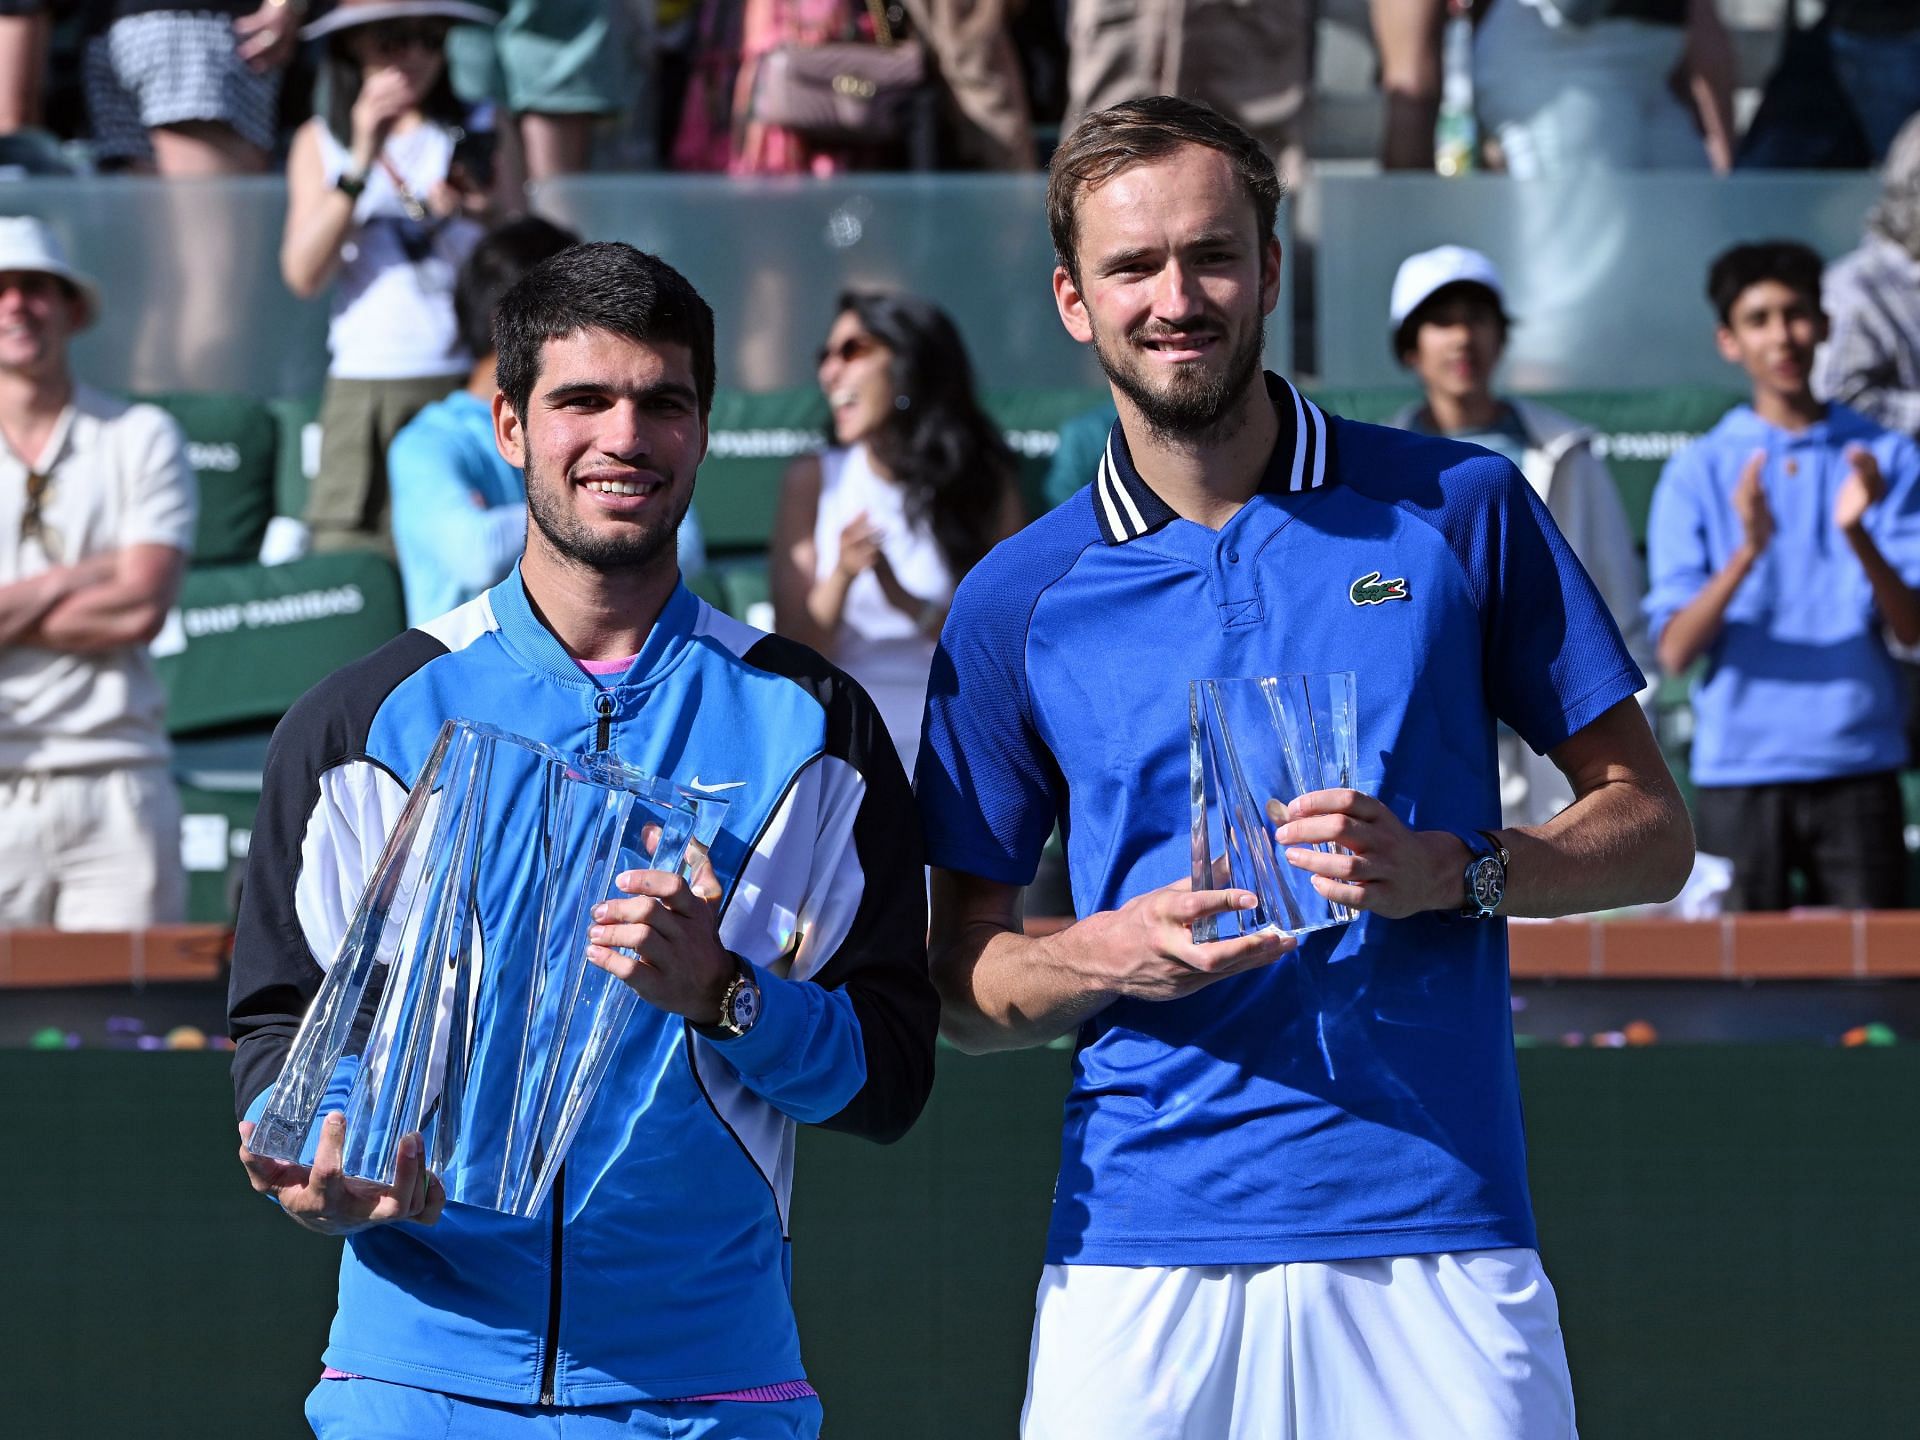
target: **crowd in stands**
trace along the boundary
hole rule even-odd
[[[594,168],[656,168],[728,174],[824,174],[875,167],[1031,171],[1082,114],[1139,94],[1177,93],[1208,102],[1256,134],[1296,182],[1312,142],[1322,6],[1308,0],[464,0],[421,10],[340,0],[201,0],[188,10],[160,0],[0,0],[0,130],[10,163],[189,176],[270,170],[319,115],[344,149],[356,145],[338,83],[366,43],[443,51],[446,83],[433,117],[463,138],[465,179],[509,211],[520,207],[522,183]],[[1920,107],[1920,9],[1906,0],[1828,0],[1814,25],[1780,0],[1367,0],[1384,105],[1379,157],[1386,168],[1498,169],[1526,178],[1596,165],[1635,169],[1867,167],[1882,161],[1901,122]],[[1727,13],[1779,26],[1778,53],[1754,104],[1743,105]],[[359,9],[374,19],[344,23],[337,12]]]
[[[142,0],[0,1],[0,132],[62,127],[96,167],[186,176],[286,168],[288,203],[279,264],[287,288],[331,307],[318,463],[303,519],[276,521],[266,559],[367,550],[398,562],[409,621],[426,621],[491,587],[517,563],[528,522],[524,481],[494,446],[492,310],[520,276],[579,237],[521,211],[522,183],[593,166],[640,104],[661,164],[700,171],[817,173],[907,163],[1022,171],[1042,161],[1051,125],[1131,95],[1177,89],[1236,115],[1297,175],[1306,153],[1314,61],[1313,5],[1093,0],[662,0],[644,13],[604,0],[227,0],[180,12]],[[1644,672],[1695,678],[1692,775],[1703,847],[1734,862],[1733,906],[1899,905],[1908,898],[1899,771],[1909,764],[1920,602],[1920,117],[1920,5],[1837,0],[1812,30],[1794,28],[1744,136],[1734,122],[1726,33],[1710,0],[1492,0],[1470,18],[1439,0],[1373,0],[1390,166],[1432,167],[1447,105],[1471,97],[1475,163],[1544,176],[1578,163],[1725,171],[1745,164],[1880,163],[1884,187],[1859,248],[1828,268],[1806,246],[1765,240],[1728,251],[1705,278],[1718,348],[1752,396],[1668,465],[1655,495],[1644,558],[1591,430],[1495,382],[1514,316],[1499,272],[1484,254],[1449,244],[1404,259],[1385,315],[1387,343],[1422,395],[1393,424],[1482,446],[1512,459],[1591,574]],[[69,343],[100,314],[101,293],[38,220],[4,219],[0,232],[0,925],[129,926],[182,918],[178,801],[169,782],[160,692],[145,649],[175,601],[193,532],[196,489],[178,425],[156,408],[108,398],[73,373]],[[981,405],[958,318],[913,295],[861,290],[841,295],[817,358],[827,433],[784,477],[769,549],[773,624],[832,658],[869,688],[911,770],[933,647],[957,581],[1026,518],[1012,453]],[[871,116],[800,125],[811,72],[788,52],[827,45],[919,54],[940,85],[888,111],[886,139],[857,131]],[[1564,775],[1505,734],[1501,785],[1509,823],[1543,823],[1571,798]],[[1057,504],[1091,477],[1114,419],[1110,406],[1065,425],[1043,500]],[[56,105],[49,51],[82,58],[84,112]],[[706,568],[699,516],[690,510],[678,538],[685,573]]]

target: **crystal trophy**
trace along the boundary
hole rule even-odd
[[[1319,895],[1309,873],[1290,864],[1273,836],[1292,800],[1307,792],[1352,786],[1357,757],[1355,679],[1352,671],[1251,678],[1209,679],[1190,682],[1190,790],[1192,837],[1192,882],[1196,891],[1240,887],[1257,897],[1255,909],[1204,916],[1193,928],[1196,941],[1223,939],[1264,930],[1300,935],[1351,921],[1356,913]]]
[[[347,1114],[343,1168],[351,1176],[392,1185],[401,1137],[420,1131],[427,1167],[442,1178],[449,1200],[526,1218],[540,1207],[639,999],[631,988],[584,958],[593,905],[620,895],[613,879],[629,869],[673,870],[689,880],[720,829],[727,803],[640,772],[607,752],[572,756],[485,724],[453,719],[444,724],[378,861],[248,1145],[256,1154],[300,1162],[322,1107]]]

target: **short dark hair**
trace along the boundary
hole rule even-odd
[[[1718,256],[1710,267],[1705,290],[1722,326],[1730,325],[1733,308],[1741,295],[1752,286],[1769,281],[1776,281],[1809,300],[1817,310],[1821,303],[1821,284],[1824,262],[1815,250],[1797,241],[1773,240],[1737,245]]]
[[[537,263],[580,243],[579,235],[543,219],[531,216],[513,220],[496,227],[480,240],[459,271],[452,299],[461,342],[476,360],[493,352],[493,314],[502,296]]]
[[[1442,286],[1424,299],[1407,315],[1392,336],[1395,358],[1405,365],[1407,355],[1417,348],[1417,338],[1420,327],[1429,321],[1436,306],[1446,300],[1458,297],[1479,300],[1493,310],[1498,320],[1501,342],[1505,344],[1512,322],[1499,295],[1483,283],[1468,280],[1452,282]]]
[[[1164,158],[1186,145],[1201,145],[1224,154],[1254,209],[1258,236],[1262,242],[1273,234],[1283,189],[1272,160],[1249,132],[1204,104],[1162,94],[1126,102],[1086,115],[1054,152],[1050,162],[1047,196],[1048,222],[1057,259],[1078,284],[1077,205],[1083,192],[1103,185],[1128,168]]]
[[[492,329],[497,355],[497,383],[518,415],[525,416],[539,372],[544,343],[588,330],[600,330],[646,344],[675,343],[690,351],[697,398],[703,420],[710,411],[715,383],[713,314],[709,306],[681,273],[657,257],[620,242],[589,242],[571,247],[535,265],[501,297],[495,310]]]

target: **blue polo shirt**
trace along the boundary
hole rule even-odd
[[[1907,764],[1901,688],[1865,571],[1833,520],[1835,504],[1850,468],[1845,452],[1855,444],[1873,451],[1888,486],[1886,495],[1867,513],[1866,528],[1887,560],[1909,585],[1920,583],[1920,449],[1909,439],[1835,403],[1824,420],[1796,433],[1771,425],[1743,404],[1667,464],[1654,494],[1648,528],[1650,590],[1643,604],[1655,637],[1730,559],[1745,534],[1732,500],[1743,468],[1756,450],[1766,455],[1763,482],[1775,523],[1774,537],[1731,600],[1693,696],[1692,779],[1707,787],[1818,781],[1895,769]]]
[[[1063,825],[1076,914],[1108,910],[1189,873],[1188,682],[1195,678],[1341,670],[1357,671],[1360,782],[1414,828],[1458,830],[1499,826],[1495,720],[1505,720],[1538,750],[1552,749],[1643,683],[1598,594],[1518,470],[1484,450],[1329,416],[1270,374],[1281,433],[1259,492],[1218,532],[1177,517],[1135,470],[1117,424],[1091,484],[990,554],[961,584],[934,663],[918,781],[931,864],[1007,884],[1027,884],[1055,821]],[[1433,912],[1398,921],[1371,916],[1309,937],[1288,959],[1168,1003],[1116,1000],[1079,1031],[1048,1250],[1049,1262],[1130,1265],[1257,1264],[1534,1245],[1510,1022],[1505,924]],[[1356,603],[1360,580],[1404,580],[1404,599]]]

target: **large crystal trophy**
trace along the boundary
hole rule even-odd
[[[1222,939],[1263,930],[1299,935],[1351,921],[1355,912],[1318,894],[1309,873],[1289,864],[1273,836],[1293,798],[1315,790],[1352,787],[1357,755],[1356,679],[1352,671],[1194,681],[1190,683],[1192,882],[1195,889],[1241,888],[1257,897],[1255,909],[1207,916],[1193,926],[1196,941]]]
[[[249,1146],[256,1154],[301,1161],[322,1108],[346,1112],[343,1169],[351,1176],[392,1185],[401,1137],[420,1131],[427,1167],[442,1178],[449,1200],[524,1217],[538,1211],[637,1004],[635,991],[585,959],[592,906],[618,892],[613,879],[629,869],[671,870],[688,879],[719,832],[726,801],[675,787],[602,752],[573,756],[487,725],[452,719],[443,726],[359,901],[358,909],[298,1033]]]

